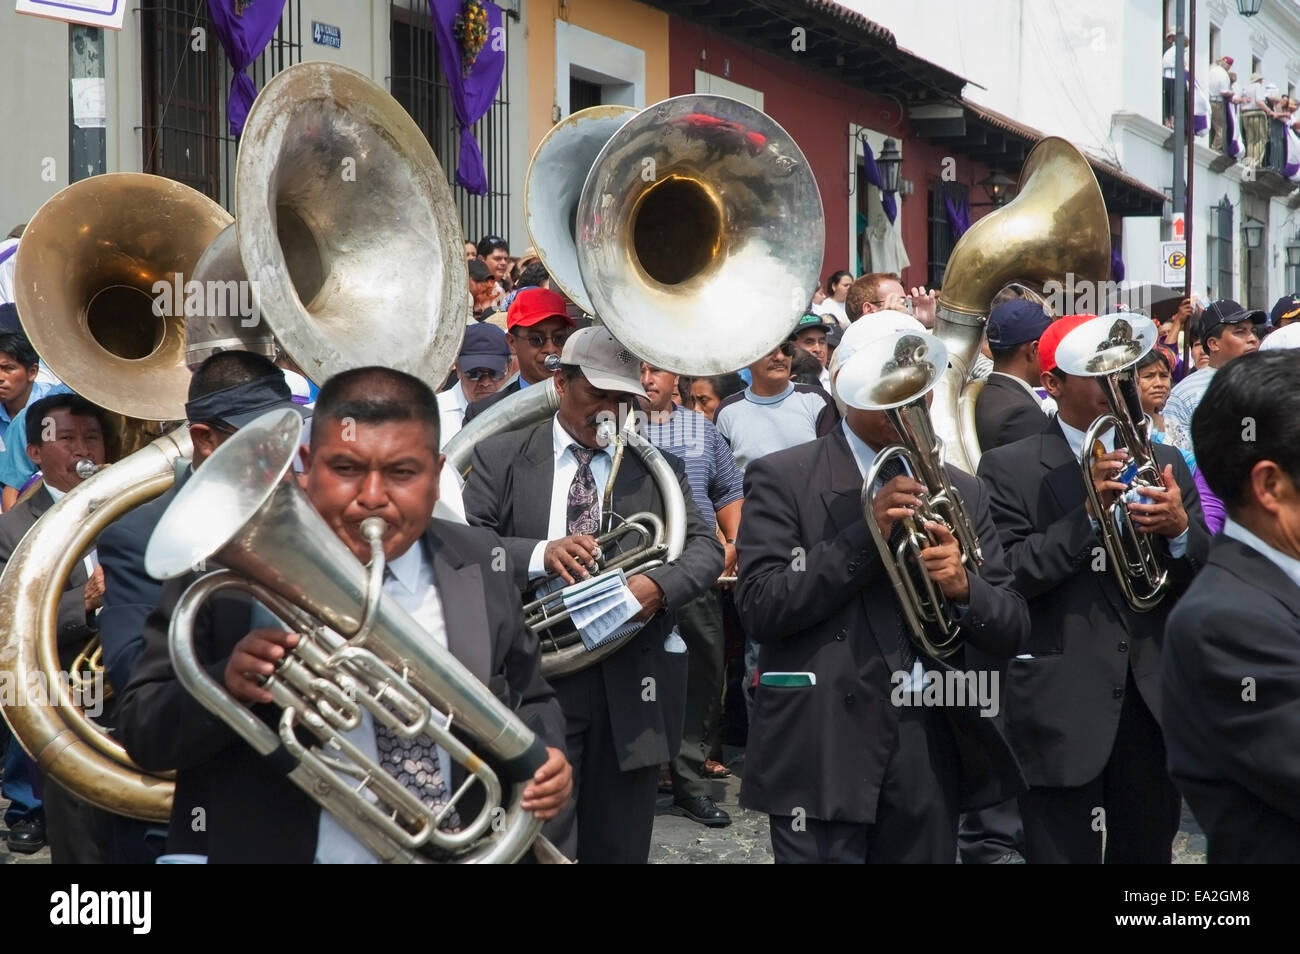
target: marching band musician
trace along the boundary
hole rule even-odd
[[[343,372],[324,383],[315,406],[311,442],[304,454],[306,495],[315,509],[362,563],[369,560],[369,546],[358,528],[365,518],[376,516],[386,521],[384,595],[406,609],[434,640],[445,646],[548,744],[549,758],[525,789],[522,807],[543,820],[554,816],[568,799],[572,776],[562,750],[565,724],[553,692],[540,675],[537,639],[523,626],[517,595],[509,574],[487,573],[499,541],[489,532],[429,518],[438,496],[440,466],[437,399],[423,382],[402,372],[373,367]],[[143,652],[123,694],[119,733],[128,752],[143,768],[176,768],[176,805],[196,806],[192,816],[172,815],[172,842],[183,841],[183,830],[200,822],[207,830],[209,862],[322,862],[374,860],[365,848],[286,777],[272,759],[264,759],[184,691],[169,661],[167,621],[182,592],[196,577],[191,574],[165,583],[160,604],[146,622]],[[274,725],[280,715],[261,681],[299,638],[278,628],[252,628],[253,606],[242,600],[218,597],[202,608],[194,633],[196,650],[213,675],[238,699]],[[365,738],[369,715],[348,737],[373,754],[427,806],[443,805],[465,776],[427,736],[408,743],[379,728]],[[472,814],[481,791],[476,788],[465,797],[462,808]]]
[[[1167,619],[1163,658],[1164,728],[1170,771],[1207,836],[1207,860],[1211,863],[1294,863],[1300,860],[1300,766],[1295,743],[1300,731],[1300,445],[1300,367],[1293,354],[1282,351],[1246,355],[1225,365],[1213,378],[1191,421],[1198,463],[1211,489],[1225,503],[1229,519],[1211,545],[1206,567]]]
[[[677,475],[687,514],[686,543],[678,560],[627,579],[627,587],[642,609],[633,619],[647,624],[622,647],[591,666],[552,681],[567,721],[567,752],[574,769],[574,801],[546,834],[569,858],[596,863],[646,863],[650,849],[659,765],[674,758],[681,740],[687,680],[686,645],[674,626],[672,614],[710,589],[723,569],[723,549],[694,506],[680,461],[665,455]],[[633,396],[646,397],[639,380],[641,363],[602,327],[578,330],[567,338],[554,380],[560,399],[558,414],[537,425],[488,438],[477,446],[463,496],[468,521],[500,533],[516,570],[518,587],[555,573],[568,584],[586,578],[596,554],[603,496],[611,473],[614,447],[601,441],[597,429],[602,420],[619,421],[634,407]],[[622,458],[610,506],[623,516],[647,511],[665,517],[665,505],[647,468],[630,449]]]
[[[39,850],[48,840],[53,864],[145,862],[142,837],[131,852],[130,822],[91,805],[36,768],[15,737],[10,739],[6,767],[18,766],[19,772],[7,773],[7,784],[19,776],[17,789],[4,792],[13,799],[6,813],[9,850],[26,855]],[[30,403],[25,421],[26,452],[42,474],[42,486],[0,516],[0,570],[8,563],[22,538],[47,511],[84,480],[75,468],[81,461],[104,465],[109,427],[103,409],[72,393],[56,393]],[[66,671],[97,629],[96,617],[104,594],[103,574],[93,547],[70,571],[57,610],[57,641],[62,668]],[[99,721],[111,726],[113,703],[104,706],[102,682],[84,700],[89,707],[102,709]],[[39,778],[44,803],[25,810],[23,795],[33,795],[31,784]]]
[[[1097,379],[1063,373],[1056,363],[1056,349],[1065,334],[1095,316],[1074,314],[1052,322],[1038,343],[1043,383],[1059,407],[1041,433],[983,453],[979,468],[1017,589],[1027,597],[1033,631],[1026,653],[1008,662],[1006,716],[1010,737],[1031,788],[1019,797],[1029,863],[1101,863],[1104,830],[1106,863],[1169,863],[1181,801],[1165,770],[1165,749],[1160,730],[1160,637],[1169,609],[1204,561],[1210,545],[1192,476],[1178,450],[1158,444],[1151,447],[1165,486],[1142,491],[1149,501],[1128,504],[1136,525],[1154,538],[1171,580],[1168,595],[1150,612],[1136,613],[1121,594],[1099,536],[1101,515],[1092,514],[1081,472],[1082,443],[1092,420],[1110,409]],[[1115,479],[1125,468],[1128,455],[1113,448],[1114,431],[1101,436],[1105,451],[1092,465],[1093,480],[1104,502],[1127,489]]]
[[[974,705],[908,706],[895,688],[910,683],[914,692],[930,675],[962,667],[960,653],[945,664],[917,654],[865,519],[875,520],[887,539],[897,521],[914,513],[926,488],[899,464],[896,476],[882,472],[871,514],[863,516],[862,483],[877,453],[900,440],[886,413],[848,408],[842,423],[826,436],[753,461],[747,469],[745,512],[738,539],[739,563],[736,603],[744,628],[760,645],[758,681],[740,804],[769,814],[773,852],[778,862],[951,863],[956,860],[958,812],[1002,802],[1024,787],[1008,743]],[[965,501],[985,559],[978,575],[963,567],[959,545],[946,526],[927,524],[938,541],[923,551],[924,571],[954,606],[965,638],[997,656],[1018,653],[1029,632],[1024,599],[1013,590],[982,487],[977,479],[947,466],[948,478]],[[887,313],[862,319],[845,334],[832,366],[832,388],[837,390],[850,355],[874,337],[924,328],[912,317]]]

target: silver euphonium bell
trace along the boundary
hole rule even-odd
[[[145,556],[146,569],[158,580],[179,577],[211,562],[225,569],[205,575],[187,589],[173,612],[169,636],[171,658],[179,681],[203,706],[223,720],[263,757],[286,751],[295,763],[287,776],[383,861],[421,861],[424,847],[438,849],[460,862],[514,862],[536,841],[541,822],[521,808],[522,790],[547,757],[544,743],[447,650],[440,647],[395,601],[383,598],[382,520],[362,524],[373,551],[368,570],[315,512],[293,477],[291,465],[302,435],[299,414],[282,410],[263,415],[223,443],[177,494],[152,535]],[[206,600],[232,589],[258,601],[302,637],[264,684],[282,713],[274,730],[237,701],[208,673],[194,648],[194,624]],[[362,710],[406,739],[426,734],[466,770],[466,780],[440,809],[429,808],[345,737],[361,723]],[[468,817],[461,799],[477,783],[485,794],[481,810]],[[453,834],[438,827],[454,809],[461,812],[463,828]],[[492,766],[452,732],[463,729]],[[299,733],[316,739],[304,744]]]
[[[894,590],[912,642],[930,657],[943,660],[961,648],[960,631],[949,602],[925,571],[919,552],[933,543],[923,525],[930,522],[946,525],[959,543],[963,563],[976,573],[983,560],[978,537],[961,496],[949,481],[945,470],[943,442],[936,436],[927,407],[927,397],[947,367],[948,353],[940,338],[924,332],[903,331],[882,336],[863,345],[841,366],[836,381],[836,392],[850,408],[886,412],[902,443],[880,449],[864,480],[861,499],[865,520]],[[912,476],[926,487],[918,512],[902,521],[903,533],[894,545],[884,536],[873,515],[874,487],[882,468],[894,458],[904,461]]]
[[[1148,612],[1160,603],[1169,589],[1168,575],[1150,534],[1139,531],[1126,504],[1134,491],[1165,486],[1149,440],[1149,422],[1141,404],[1136,375],[1137,363],[1156,346],[1157,331],[1150,319],[1125,313],[1102,315],[1078,325],[1062,338],[1056,349],[1056,365],[1066,374],[1097,378],[1111,410],[1094,420],[1085,433],[1080,456],[1084,485],[1100,530],[1112,573],[1127,603],[1136,612]],[[1114,429],[1114,448],[1127,450],[1131,462],[1119,479],[1128,485],[1129,493],[1123,494],[1109,507],[1105,507],[1093,481],[1092,466],[1101,436]]]

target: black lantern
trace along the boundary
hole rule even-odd
[[[1017,185],[1017,181],[999,171],[997,171],[979,183],[986,193],[992,205],[996,207],[1005,204],[1009,196],[1010,189]]]
[[[901,154],[898,149],[896,141],[892,138],[885,138],[880,155],[876,159],[876,164],[881,180],[881,191],[885,193],[897,193],[901,163]]]
[[[1285,246],[1286,256],[1288,265],[1293,267],[1300,266],[1300,231],[1293,238],[1291,242]]]
[[[1247,250],[1258,250],[1262,245],[1265,227],[1263,222],[1253,218],[1249,218],[1243,223],[1242,230],[1243,239]]]
[[[1242,17],[1250,17],[1258,14],[1260,10],[1262,0],[1237,0],[1238,11]]]

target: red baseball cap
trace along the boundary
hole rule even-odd
[[[1039,339],[1039,363],[1041,372],[1047,372],[1056,368],[1056,350],[1061,340],[1066,334],[1085,322],[1098,316],[1089,314],[1063,316],[1052,322]]]
[[[562,318],[571,327],[576,323],[569,317],[565,298],[557,292],[542,288],[528,288],[518,292],[508,310],[506,322],[507,329],[518,327],[530,327],[552,317]]]

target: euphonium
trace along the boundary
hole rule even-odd
[[[159,579],[180,577],[208,560],[225,569],[202,576],[185,591],[173,613],[168,645],[179,682],[264,757],[282,749],[294,759],[288,777],[384,861],[421,861],[420,848],[434,847],[463,862],[513,862],[535,842],[541,822],[521,807],[523,788],[546,759],[545,745],[447,650],[440,647],[394,600],[382,598],[384,522],[372,517],[361,529],[371,543],[372,559],[368,571],[313,509],[292,475],[292,462],[300,443],[301,419],[294,411],[272,411],[244,427],[208,458],[167,507],[148,544],[145,567]],[[226,590],[238,591],[258,601],[302,636],[265,683],[281,713],[275,730],[257,718],[208,673],[194,648],[194,625],[205,601]],[[363,709],[394,732],[411,739],[427,733],[468,775],[439,811],[425,805],[345,736],[361,722]],[[476,782],[484,789],[484,802],[479,812],[469,816],[461,800]],[[454,809],[462,813],[463,829],[451,834],[438,827]],[[494,763],[494,769],[451,730],[464,730]],[[309,745],[300,740],[300,730],[317,741]]]
[[[973,475],[981,455],[974,420],[974,406],[980,383],[970,381],[970,372],[980,345],[992,299],[1004,286],[1019,282],[1038,289],[1050,282],[1082,284],[1103,282],[1109,274],[1111,249],[1109,219],[1099,185],[1086,157],[1064,139],[1049,136],[1038,143],[1024,160],[1020,175],[1018,196],[1008,204],[980,218],[960,237],[946,265],[934,331],[947,349],[952,371],[938,382],[931,411],[936,431],[946,444],[949,462]]]
[[[918,554],[933,543],[923,525],[930,522],[945,525],[959,542],[963,563],[976,572],[983,561],[979,540],[960,494],[951,485],[944,468],[943,444],[933,431],[925,399],[947,367],[947,350],[937,337],[925,333],[905,331],[883,336],[864,345],[845,362],[836,379],[837,392],[848,406],[862,410],[886,412],[902,443],[880,450],[864,480],[862,494],[864,516],[898,600],[911,639],[918,648],[937,660],[951,655],[961,648],[959,628],[948,600],[928,576]],[[873,515],[874,487],[882,467],[894,458],[904,461],[912,476],[926,487],[921,508],[911,517],[902,521],[903,534],[894,546],[885,538]]]
[[[1085,434],[1080,457],[1084,486],[1098,523],[1111,570],[1127,603],[1136,612],[1147,612],[1160,603],[1168,589],[1168,572],[1162,563],[1150,534],[1139,531],[1126,504],[1143,488],[1163,488],[1162,474],[1149,442],[1149,423],[1141,404],[1136,375],[1137,363],[1156,346],[1157,331],[1149,319],[1121,313],[1100,316],[1080,324],[1061,339],[1056,350],[1056,363],[1063,373],[1097,378],[1111,411],[1094,420]],[[1130,488],[1107,509],[1093,481],[1092,466],[1100,436],[1114,428],[1114,449],[1126,449],[1131,461],[1118,478]]]

